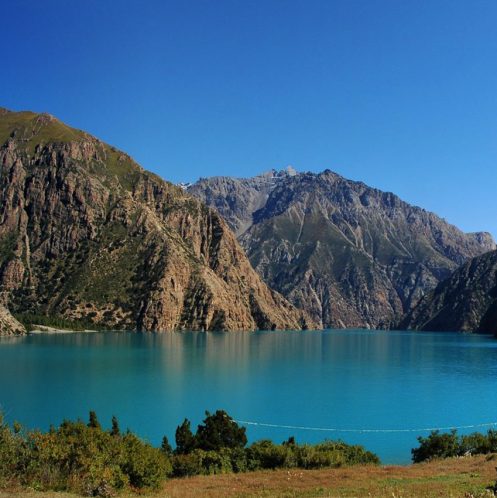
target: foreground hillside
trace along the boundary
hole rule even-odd
[[[235,231],[251,262],[267,284],[281,293],[297,306],[303,308],[317,321],[326,327],[365,327],[376,328],[387,327],[396,322],[417,303],[422,296],[431,290],[467,260],[495,248],[495,243],[488,233],[466,234],[432,213],[406,203],[393,194],[374,189],[362,183],[348,180],[328,170],[319,174],[305,173],[298,174],[292,169],[281,172],[273,172],[249,179],[222,177],[202,179],[187,190],[217,209]]]
[[[253,269],[234,236],[218,214],[184,192],[138,166],[130,157],[84,132],[69,127],[50,115],[0,110],[0,296],[14,313],[62,317],[67,320],[112,328],[162,331],[191,329],[202,330],[299,329],[306,325],[302,315],[282,297],[268,288]]]
[[[401,328],[438,331],[457,331],[492,333],[497,335],[497,251],[493,251],[479,257],[472,259],[454,272],[450,277],[438,285],[434,291],[425,296],[400,324]]]
[[[489,498],[495,495],[486,488],[495,485],[496,474],[495,470],[496,460],[490,457],[477,456],[434,461],[428,463],[405,466],[360,466],[348,468],[313,470],[286,470],[262,471],[243,474],[202,476],[167,481],[162,489],[149,495],[158,498],[246,498],[250,497],[311,498],[319,497],[338,498],[350,497],[363,498],[433,498],[437,497],[468,498]],[[75,498],[79,495],[64,493],[11,490],[0,492],[0,498],[20,497],[33,498]],[[127,492],[119,496],[137,496]]]

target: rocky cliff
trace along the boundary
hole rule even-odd
[[[4,306],[0,305],[0,336],[4,336],[21,335],[26,333],[25,327],[13,317],[10,313]]]
[[[233,234],[218,214],[180,189],[143,170],[130,157],[84,132],[68,127],[50,115],[0,110],[0,291],[7,295],[9,308],[16,313],[39,314],[121,329],[169,331],[176,330],[298,329],[312,324],[280,295],[267,287],[253,269]]]
[[[235,231],[251,262],[268,285],[277,290],[298,307],[304,309],[324,327],[359,327],[376,328],[389,327],[414,306],[425,293],[431,290],[466,260],[495,248],[493,238],[487,233],[465,234],[434,214],[406,203],[393,194],[371,188],[363,183],[348,180],[326,169],[321,174],[274,172],[249,179],[240,179],[221,177],[201,180],[187,190],[217,209]]]
[[[497,251],[492,251],[469,261],[456,270],[449,278],[439,284],[434,291],[423,297],[419,303],[402,321],[399,326],[403,328],[436,331],[461,331],[491,333],[497,335]]]

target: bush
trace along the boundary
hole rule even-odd
[[[15,479],[17,483],[41,490],[71,491],[91,496],[109,496],[129,485],[137,489],[157,487],[171,470],[170,460],[160,450],[144,442],[128,431],[123,437],[115,431],[118,420],[114,419],[113,430],[108,432],[103,430],[98,422],[95,412],[91,412],[89,423],[65,421],[57,428],[45,433],[37,431],[30,432],[25,435],[17,434],[4,424],[0,424],[0,479],[7,476],[11,480]]]
[[[497,431],[491,429],[486,434],[475,433],[459,437],[454,429],[449,433],[439,433],[439,431],[432,431],[428,437],[418,437],[419,447],[411,450],[412,456],[412,460],[416,463],[437,458],[443,458],[466,455],[485,454],[497,452]]]
[[[283,445],[275,445],[271,440],[261,440],[251,445],[247,450],[247,465],[250,470],[285,468],[290,468],[295,466],[293,459],[288,458],[293,453],[289,446]]]
[[[156,488],[165,477],[167,475],[171,473],[172,469],[171,463],[165,454],[159,449],[153,447],[142,441],[132,433],[128,432],[122,439],[122,444],[124,451],[121,467],[133,487],[140,488]]]
[[[444,458],[458,456],[460,449],[459,442],[455,429],[449,433],[440,434],[440,431],[432,431],[429,436],[425,438],[421,436],[417,438],[420,444],[419,447],[411,450],[413,463],[415,463],[436,458]]]
[[[10,428],[3,420],[3,416],[0,412],[0,486],[7,485],[17,478],[22,470],[22,464],[25,459],[25,454],[27,450],[24,440],[19,430],[13,432]]]

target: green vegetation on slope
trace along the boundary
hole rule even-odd
[[[25,313],[17,313],[12,315],[21,323],[25,326],[26,330],[30,331],[35,330],[38,325],[65,330],[71,330],[78,331],[91,330],[95,328],[95,324],[85,321],[79,321],[66,319],[60,316]],[[103,328],[100,325],[99,328]]]

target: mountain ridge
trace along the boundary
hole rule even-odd
[[[274,182],[275,176],[266,174],[247,179],[220,177],[200,180],[187,190],[220,212],[237,235],[253,265],[266,282],[285,296],[298,307],[302,307],[324,326],[380,328],[389,327],[414,306],[421,296],[432,289],[467,259],[496,248],[492,235],[485,232],[465,234],[433,213],[407,203],[394,194],[369,187],[363,182],[351,181],[329,170],[319,173],[300,173],[293,176],[283,175]]]
[[[235,238],[218,214],[172,184],[145,170],[124,153],[85,132],[71,128],[49,114],[1,110],[0,118],[0,290],[7,296],[8,306],[13,312],[53,314],[72,320],[82,320],[108,327],[144,330],[212,330],[299,329],[313,324],[280,295],[267,287],[252,268]]]

